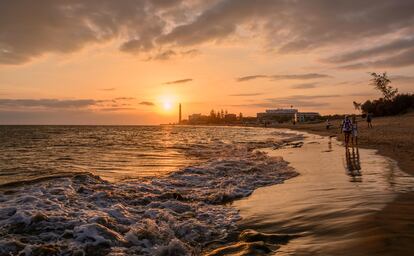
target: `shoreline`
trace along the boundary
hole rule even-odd
[[[414,113],[409,113],[407,114],[398,116],[382,117],[375,118],[373,121],[373,128],[367,129],[365,120],[360,118],[357,119],[359,127],[358,134],[358,147],[377,150],[379,154],[392,158],[397,162],[400,169],[409,174],[414,175]],[[270,127],[275,128],[286,128],[298,131],[304,131],[318,135],[336,137],[337,140],[343,142],[343,137],[340,133],[339,128],[341,120],[331,120],[333,128],[326,130],[325,123],[305,124],[283,124]]]
[[[252,229],[260,233],[269,234],[282,234],[298,237],[285,244],[279,244],[280,248],[277,252],[282,255],[298,254],[303,255],[347,255],[352,248],[354,255],[405,255],[412,250],[412,246],[409,242],[414,236],[410,226],[412,222],[412,201],[414,194],[411,186],[414,177],[402,171],[397,165],[397,161],[381,154],[375,150],[362,148],[357,149],[355,158],[353,149],[345,149],[341,142],[331,137],[309,133],[309,137],[305,140],[302,148],[285,148],[269,151],[270,155],[280,156],[301,174],[294,179],[289,180],[278,186],[272,186],[259,188],[250,196],[234,202],[242,217],[241,228]],[[351,164],[357,160],[360,171],[350,170],[349,162],[344,160],[349,156],[343,151],[351,150]]]
[[[378,117],[373,119],[373,128],[367,129],[365,119],[357,118],[359,127],[358,134],[358,147],[377,150],[379,154],[389,157],[397,161],[399,168],[405,172],[414,175],[414,112],[398,116]],[[226,124],[215,124],[195,125],[193,126],[221,127],[237,127],[244,128],[248,127],[257,128],[271,128],[288,129],[296,131],[302,131],[323,136],[334,137],[339,141],[343,142],[343,137],[339,131],[340,124],[342,120],[337,119],[331,120],[332,128],[326,131],[325,122],[315,123],[310,123],[284,124],[270,125],[266,127],[262,125],[254,125],[250,124],[246,125],[234,124],[236,125]],[[185,126],[191,126],[193,125],[182,125]]]

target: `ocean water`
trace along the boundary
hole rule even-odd
[[[269,155],[260,150],[289,146],[303,137],[294,133],[282,132],[274,129],[227,127],[131,126],[1,126],[0,134],[0,254],[47,255],[200,255],[210,243],[227,240],[237,228],[237,222],[240,218],[238,211],[227,203],[248,196],[257,188],[281,183],[285,180],[296,176],[297,172],[279,157]]]
[[[158,176],[225,154],[235,146],[258,147],[269,146],[286,136],[279,132],[258,128],[216,127],[143,126],[0,126],[0,184],[16,181],[36,179],[42,177],[78,172],[88,172],[98,175],[106,180],[115,181],[145,176]]]

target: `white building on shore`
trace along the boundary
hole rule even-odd
[[[299,112],[298,109],[292,109],[294,108],[286,109],[282,109],[278,108],[280,109],[269,109],[264,112],[258,113],[257,114],[257,120],[262,123],[265,122],[291,122],[289,121],[302,122],[311,121],[316,119],[320,117],[320,114],[316,112]]]

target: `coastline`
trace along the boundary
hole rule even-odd
[[[357,118],[359,127],[358,136],[358,147],[377,150],[379,154],[389,157],[397,161],[400,168],[407,173],[414,175],[414,111],[403,115],[384,117],[378,117],[373,119],[373,128],[368,129],[365,119]],[[341,136],[339,128],[342,120],[341,119],[330,120],[333,127],[327,130],[325,126],[325,122],[315,123],[298,123],[294,125],[290,123],[286,123],[268,126],[248,124],[244,125],[238,124],[213,124],[193,125],[196,126],[204,126],[209,127],[213,126],[222,127],[238,127],[273,128],[288,129],[298,131],[303,131],[318,135],[336,137],[337,140],[343,142],[343,136]],[[190,125],[182,125],[185,126],[192,126]]]
[[[365,120],[360,118],[357,119],[359,127],[358,136],[358,146],[362,148],[372,149],[376,149],[379,154],[389,157],[397,161],[400,168],[405,172],[414,175],[414,113],[409,113],[404,115],[387,117],[379,117],[373,119],[373,128],[368,129]],[[283,124],[271,126],[273,128],[287,128],[292,130],[303,131],[324,136],[330,136],[335,137],[342,142],[343,138],[340,133],[339,127],[342,120],[332,120],[331,123],[334,127],[328,130],[327,130],[324,122],[311,124]]]

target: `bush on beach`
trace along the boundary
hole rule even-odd
[[[414,108],[414,94],[399,94],[398,89],[393,87],[389,85],[391,81],[388,77],[387,73],[385,72],[381,74],[373,72],[369,74],[372,76],[371,83],[374,87],[376,89],[382,93],[383,97],[372,101],[368,100],[364,103],[360,104],[354,101],[354,108],[361,110],[364,115],[370,113],[376,116],[384,116],[397,115],[406,113]]]
[[[397,94],[394,98],[390,100],[386,100],[385,98],[381,98],[372,101],[368,100],[362,104],[361,108],[363,113],[371,113],[375,116],[386,116],[403,114],[408,112],[414,108],[414,94]]]

